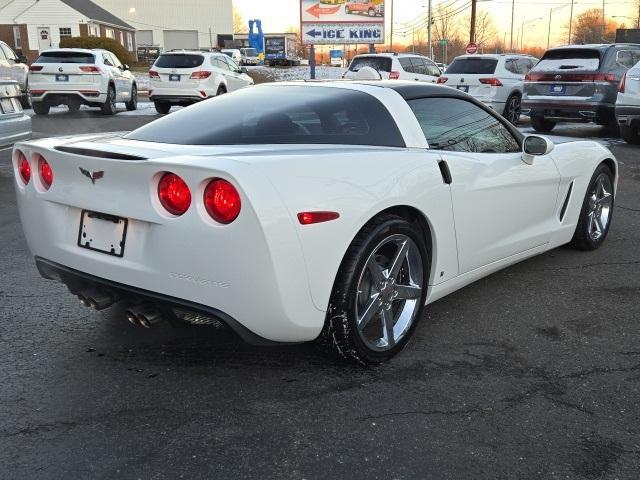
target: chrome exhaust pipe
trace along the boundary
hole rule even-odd
[[[77,296],[80,302],[80,304],[86,307],[90,307],[90,305],[89,301],[86,297],[86,296],[81,293],[77,295]]]
[[[126,317],[129,322],[134,325],[139,326],[140,326],[137,315],[132,310],[128,310],[126,313]]]
[[[137,317],[138,323],[143,327],[148,329],[159,323],[164,319],[162,313],[155,309],[151,308],[143,311]]]
[[[107,308],[113,305],[116,301],[116,297],[108,292],[97,290],[92,292],[92,293],[88,298],[91,307],[99,311]]]

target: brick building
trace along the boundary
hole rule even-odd
[[[18,53],[24,53],[32,64],[42,50],[58,47],[61,39],[66,37],[89,36],[106,37],[116,39],[135,56],[136,46],[136,29],[108,11],[89,0],[0,0],[0,39],[12,47]]]

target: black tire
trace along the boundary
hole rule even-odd
[[[614,176],[609,167],[602,163],[595,171],[591,179],[584,198],[578,222],[571,244],[574,248],[587,251],[594,250],[600,247],[605,240],[609,231],[613,215],[615,201],[613,193]],[[593,202],[592,197],[598,181],[603,174],[608,178],[611,186],[610,197],[610,204],[607,222],[598,238],[594,238],[590,231],[590,225],[592,220],[593,206]]]
[[[503,117],[507,119],[511,124],[518,125],[521,112],[521,98],[519,94],[513,92],[508,98],[503,113]]]
[[[357,235],[347,250],[335,280],[328,308],[324,327],[317,341],[318,345],[326,352],[336,354],[345,359],[363,364],[377,364],[388,360],[401,351],[410,339],[421,317],[426,296],[429,273],[429,252],[419,224],[412,223],[401,217],[389,214],[383,214],[370,221]],[[367,262],[380,244],[392,235],[401,235],[410,238],[420,254],[422,277],[420,297],[414,307],[410,325],[406,327],[402,336],[393,346],[382,351],[370,348],[360,335],[357,320],[357,303],[361,294],[358,287],[365,270]],[[379,293],[380,302],[383,294]],[[400,308],[404,308],[404,304],[400,304]],[[380,328],[384,328],[380,323]]]
[[[548,120],[543,117],[537,116],[531,117],[531,122],[532,126],[537,132],[541,132],[546,133],[550,132],[555,128],[556,122]]]
[[[133,84],[132,87],[131,96],[129,101],[124,103],[125,104],[127,111],[133,111],[137,110],[138,100],[138,95],[137,88],[136,84]]]
[[[620,134],[623,139],[628,143],[634,145],[640,145],[640,134],[639,130],[637,126],[620,126]]]
[[[32,108],[31,99],[28,93],[24,93],[20,98],[20,102],[23,109],[27,109]]]
[[[50,106],[49,105],[42,102],[34,102],[32,106],[33,110],[36,115],[48,115],[50,110]]]
[[[102,113],[106,115],[116,115],[116,93],[114,85],[109,85],[107,94],[107,98],[105,102],[101,108]]]
[[[216,96],[222,95],[227,93],[227,89],[223,86],[222,85],[217,89]]]
[[[69,112],[70,113],[77,113],[80,109],[81,105],[78,103],[76,103],[67,105]]]
[[[164,115],[168,114],[171,108],[171,104],[165,102],[155,101],[154,104],[156,110],[159,114],[163,114]]]
[[[615,118],[614,118],[610,120],[604,125],[605,133],[609,136],[614,137],[618,137],[621,135],[621,131],[620,127]]]

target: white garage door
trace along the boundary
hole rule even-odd
[[[198,49],[198,32],[190,30],[166,30],[163,32],[164,38],[164,50],[169,51],[175,49]]]
[[[139,45],[153,45],[153,31],[151,30],[137,30],[136,35],[136,43]]]

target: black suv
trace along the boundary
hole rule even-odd
[[[524,91],[522,102],[522,113],[530,116],[533,128],[540,132],[550,132],[558,122],[591,122],[617,129],[617,123],[615,119],[615,106],[619,84],[625,72],[640,60],[640,44],[598,44],[594,45],[575,45],[549,49],[525,78]]]

